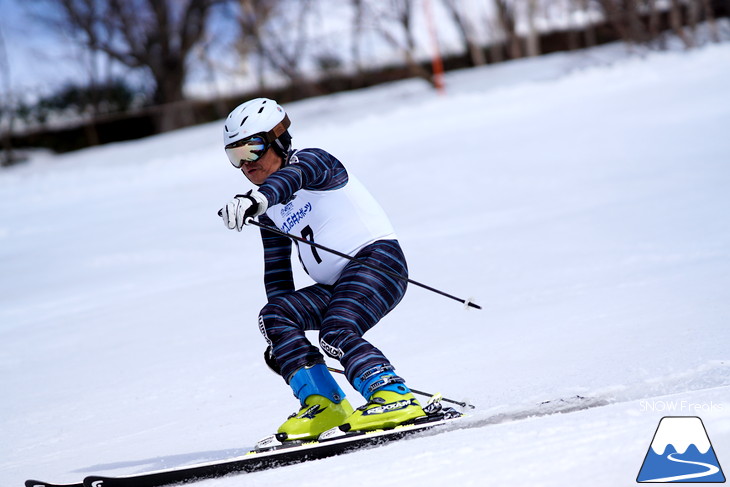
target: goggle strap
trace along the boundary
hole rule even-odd
[[[286,113],[281,122],[278,124],[270,131],[266,134],[266,138],[268,143],[272,143],[285,132],[291,124],[287,114]]]

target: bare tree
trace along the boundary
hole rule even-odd
[[[256,54],[256,58],[260,64],[259,69],[255,70],[258,80],[259,87],[263,89],[265,86],[265,69],[264,64],[269,56],[265,36],[265,26],[276,12],[280,5],[280,0],[239,0],[240,6],[238,21],[240,32],[240,36],[238,46],[239,58],[242,60],[250,59],[251,53]]]
[[[465,46],[470,59],[473,66],[479,66],[486,63],[486,59],[483,51],[474,33],[474,28],[470,21],[469,16],[465,10],[461,7],[462,2],[459,0],[443,0],[444,5],[451,16]]]
[[[203,37],[208,16],[214,5],[225,0],[37,0],[53,6],[61,15],[61,21],[57,25],[75,34],[76,39],[92,50],[100,50],[113,59],[131,68],[147,70],[155,82],[154,102],[163,106],[158,128],[162,131],[180,127],[192,122],[190,113],[179,104],[184,99],[183,88],[187,71],[186,61],[191,50]]]
[[[497,14],[497,20],[500,27],[505,36],[508,56],[511,60],[523,57],[523,51],[520,39],[516,29],[516,11],[515,6],[511,0],[494,0]]]
[[[368,19],[374,21],[378,32],[386,42],[401,53],[407,66],[412,75],[423,78],[434,83],[430,75],[418,62],[416,56],[417,45],[413,28],[413,20],[415,8],[415,0],[390,0],[386,2],[377,0],[366,4],[369,8]],[[392,28],[393,23],[399,27],[395,33]]]
[[[682,6],[679,0],[671,0],[671,4],[669,16],[670,26],[675,33],[682,41],[687,48],[690,48],[694,46],[694,42],[691,36],[688,35],[683,25],[682,14]]]
[[[276,73],[284,77],[286,84],[300,96],[316,95],[318,89],[307,72],[308,62],[317,60],[320,53],[315,51],[317,40],[313,26],[318,14],[318,6],[316,0],[240,0],[241,10],[239,21],[241,36],[240,54],[242,58],[253,53],[260,64],[257,70],[260,87],[264,86],[264,74],[270,67]],[[319,58],[321,62],[326,55]],[[329,58],[322,63],[327,64]]]
[[[649,13],[648,27],[649,35],[652,40],[656,39],[660,39],[660,11],[657,5],[657,0],[647,0],[646,8],[648,9]]]
[[[695,38],[699,35],[697,30],[699,22],[703,19],[707,19],[710,37],[715,42],[719,42],[719,34],[715,20],[712,4],[711,0],[687,0],[684,7],[687,14],[687,23],[688,29],[692,34],[691,38]],[[693,45],[695,40],[691,39]],[[690,44],[688,47],[692,47]]]
[[[505,44],[503,31],[499,22],[492,15],[484,15],[481,20],[486,27],[486,31],[488,32],[488,40],[487,40],[489,56],[489,62],[494,63],[498,63],[504,61],[505,55]]]
[[[78,55],[80,62],[86,73],[88,81],[87,92],[90,98],[89,108],[89,112],[85,114],[91,119],[84,126],[84,130],[88,146],[99,145],[99,138],[96,126],[96,121],[100,113],[101,94],[99,88],[103,82],[100,70],[100,66],[104,61],[104,57],[108,62],[109,58],[104,55],[100,47],[100,39],[97,32],[91,32],[86,35],[86,42],[79,44]],[[97,15],[94,10],[95,6],[91,4],[91,8],[85,13],[89,16]]]
[[[528,31],[526,44],[527,56],[532,57],[540,55],[541,51],[540,42],[540,36],[535,23],[536,17],[538,13],[538,0],[527,0],[527,9],[526,13],[528,26]]]
[[[351,31],[351,52],[352,62],[358,74],[362,74],[363,68],[362,55],[360,41],[364,31],[364,17],[365,9],[364,0],[351,0],[351,4],[353,9],[353,23]]]
[[[720,42],[720,35],[719,31],[715,17],[715,12],[711,0],[698,0],[701,2],[701,6],[708,23],[710,31],[710,36],[713,42]]]
[[[608,21],[615,30],[621,39],[628,42],[641,43],[647,42],[649,38],[648,32],[641,19],[641,5],[639,0],[598,0]]]
[[[583,34],[584,45],[587,47],[591,47],[595,46],[597,41],[596,36],[596,31],[594,22],[590,18],[590,0],[577,0],[578,2],[577,8],[583,12],[587,20],[584,27]]]
[[[0,137],[2,144],[2,158],[0,158],[0,166],[4,166],[12,164],[14,160],[12,139],[15,116],[15,107],[13,102],[10,69],[2,30],[0,27],[0,93],[4,94],[0,98]]]

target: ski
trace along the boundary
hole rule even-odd
[[[97,476],[85,477],[83,487],[155,487],[179,483],[185,483],[237,473],[250,473],[308,461],[326,458],[394,441],[441,426],[461,418],[462,414],[450,408],[444,408],[440,413],[418,419],[412,423],[392,428],[367,432],[343,432],[336,428],[324,434],[321,440],[288,442],[281,442],[273,435],[259,442],[257,448],[241,456],[223,460],[120,477]]]
[[[68,483],[64,484],[52,483],[36,480],[25,480],[25,487],[84,487],[83,482],[75,483]]]
[[[274,434],[258,442],[256,448],[238,457],[133,475],[116,477],[98,476],[87,477],[83,483],[69,484],[55,484],[32,480],[26,481],[25,487],[152,487],[224,476],[229,474],[253,472],[329,457],[393,441],[433,429],[433,433],[462,429],[478,428],[521,420],[528,418],[570,413],[605,406],[613,402],[610,398],[574,396],[542,402],[536,405],[494,410],[487,414],[467,417],[451,408],[443,408],[417,422],[386,430],[350,433],[333,429],[322,435],[323,441],[296,442],[283,441]]]

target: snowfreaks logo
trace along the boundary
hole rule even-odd
[[[652,482],[656,483],[677,482],[722,483],[726,480],[708,436],[703,423],[699,417],[673,417],[669,416],[661,419],[645,458],[637,478],[637,482]]]

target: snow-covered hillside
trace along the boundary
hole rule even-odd
[[[368,185],[390,214],[408,257],[412,278],[463,297],[473,296],[484,310],[464,312],[461,305],[413,286],[400,306],[367,335],[389,356],[411,386],[477,404],[470,425],[487,424],[278,470],[201,482],[200,487],[295,485],[487,485],[633,485],[662,415],[700,415],[721,465],[730,465],[730,280],[730,43],[690,51],[628,56],[620,45],[449,74],[446,96],[439,96],[418,80],[288,104],[297,147],[320,146],[335,154]],[[264,301],[261,246],[257,230],[226,231],[215,213],[231,196],[249,187],[223,155],[220,122],[139,141],[111,145],[58,156],[39,156],[31,164],[0,171],[0,486],[19,486],[27,478],[74,482],[89,474],[119,475],[219,458],[242,452],[279,425],[298,406],[284,382],[266,369],[256,316]],[[490,423],[493,416],[540,410],[539,403],[581,395],[608,404],[577,412]],[[361,401],[343,381],[353,403]]]

